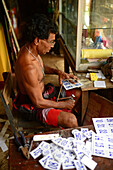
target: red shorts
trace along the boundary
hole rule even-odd
[[[28,120],[38,120],[42,122],[43,123],[47,123],[49,125],[53,126],[58,127],[57,122],[58,117],[61,111],[62,110],[66,111],[67,112],[71,112],[71,110],[64,109],[59,109],[49,108],[45,109],[35,108],[32,104],[31,100],[29,99],[28,95],[24,95],[19,92],[18,93],[18,94],[14,100],[13,103],[13,108],[17,110],[22,113],[23,117],[24,118]],[[72,90],[66,91],[66,96],[71,96],[71,94],[75,93],[75,92],[74,88],[71,93],[71,91]],[[54,96],[53,98],[47,100],[55,100]]]

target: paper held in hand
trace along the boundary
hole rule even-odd
[[[71,79],[68,80],[68,79],[64,80],[63,81],[63,87],[67,90],[73,89],[74,88],[78,88],[82,86],[83,85],[79,80]],[[74,82],[72,84],[70,81],[70,80]]]

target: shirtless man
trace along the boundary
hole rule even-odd
[[[26,34],[28,37],[27,42],[21,49],[18,55],[18,58],[16,62],[15,68],[15,72],[19,90],[18,94],[14,101],[14,108],[20,111],[21,112],[25,111],[26,114],[26,112],[30,115],[32,114],[37,119],[43,122],[53,126],[66,128],[67,127],[73,128],[78,126],[77,119],[75,115],[66,111],[61,110],[63,109],[72,110],[78,100],[80,96],[80,91],[79,89],[75,91],[75,100],[73,100],[59,101],[59,102],[46,99],[42,95],[45,89],[44,80],[44,74],[46,73],[53,74],[57,74],[59,77],[59,83],[61,84],[63,79],[76,78],[78,78],[76,76],[68,74],[59,70],[43,65],[43,62],[40,55],[45,54],[50,51],[50,49],[54,47],[55,41],[55,35],[57,30],[55,24],[54,24],[43,15],[38,15],[34,17],[33,17],[31,21],[28,23]]]

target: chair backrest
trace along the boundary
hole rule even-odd
[[[15,125],[14,118],[11,110],[9,106],[10,99],[12,94],[13,89],[12,84],[11,73],[9,72],[4,72],[3,74],[4,80],[4,84],[5,82],[3,91],[1,91],[0,96],[4,106],[7,116],[11,126],[13,132],[16,132],[17,130],[16,126]]]
[[[14,96],[13,85],[11,75],[11,73],[9,72],[5,72],[3,73],[4,83],[5,81],[4,88],[2,94],[7,105],[9,104],[10,100],[10,98],[14,98],[15,94]]]

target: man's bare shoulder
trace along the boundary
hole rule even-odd
[[[25,49],[24,47],[23,49],[21,49],[18,55],[18,58],[15,65],[15,72],[17,76],[18,74],[18,81],[23,81],[21,82],[25,83],[25,80],[28,79],[32,82],[33,79],[38,79],[38,72],[35,65],[34,64],[33,60],[32,62],[32,57],[30,55]]]
[[[20,50],[20,51],[18,55],[18,58],[16,62],[16,67],[19,68],[20,68],[24,71],[26,69],[35,69],[34,64],[30,55],[26,50],[24,47]]]

